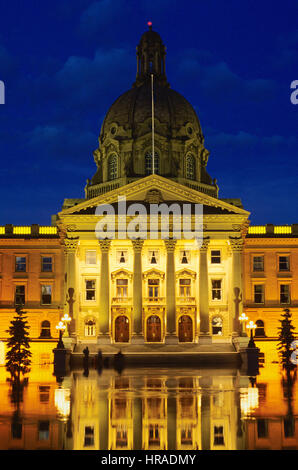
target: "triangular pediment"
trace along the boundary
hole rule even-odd
[[[151,175],[91,199],[86,200],[74,206],[61,211],[58,216],[69,215],[74,215],[95,214],[96,207],[103,204],[109,204],[113,205],[118,204],[120,198],[125,198],[127,204],[136,202],[143,203],[147,203],[154,202],[160,204],[163,202],[168,204],[176,203],[180,204],[185,203],[201,204],[207,209],[214,213],[227,214],[236,214],[248,217],[250,213],[241,208],[206,194],[190,188],[174,181],[158,175]]]

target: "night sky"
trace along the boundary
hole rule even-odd
[[[8,223],[28,225],[32,223],[50,224],[50,216],[60,211],[64,198],[84,197],[86,179],[92,177],[96,169],[92,153],[98,145],[98,137],[103,119],[109,107],[118,96],[130,88],[136,77],[136,46],[150,19],[167,46],[166,73],[171,87],[184,95],[197,111],[210,155],[207,168],[210,175],[218,179],[219,197],[241,198],[244,208],[250,211],[252,224],[298,224],[298,106],[291,103],[291,82],[298,79],[298,4],[296,0],[207,0],[50,0],[0,0],[0,78],[6,86],[6,104],[0,106],[0,226]]]

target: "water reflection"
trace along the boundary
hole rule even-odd
[[[94,369],[73,371],[59,383],[54,375],[51,360],[45,360],[47,353],[43,344],[43,351],[36,350],[31,372],[17,402],[4,367],[0,367],[0,449],[18,449],[131,450],[135,449],[156,450],[185,450],[298,449],[296,380],[289,382],[281,377],[279,364],[265,361],[257,377],[242,376],[239,370],[175,369],[125,369],[120,373],[112,369],[104,369],[99,372]]]

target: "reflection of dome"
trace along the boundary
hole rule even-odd
[[[140,135],[141,127],[145,120],[151,118],[152,109],[151,92],[151,87],[150,80],[138,87],[135,87],[121,95],[112,105],[107,113],[102,126],[100,137],[101,141],[112,128],[113,123],[117,123],[118,126],[123,126],[125,130],[131,129],[133,136]],[[155,118],[161,124],[165,124],[164,135],[175,137],[177,133],[186,123],[191,124],[186,131],[191,135],[192,131],[202,137],[202,134],[198,118],[192,106],[182,95],[168,87],[162,86],[157,83],[154,87],[154,114]]]
[[[208,194],[217,197],[218,188],[206,171],[209,153],[204,146],[204,140],[199,120],[191,104],[180,94],[170,88],[165,71],[165,47],[158,33],[154,32],[150,26],[150,30],[144,33],[137,48],[137,71],[135,83],[131,89],[121,95],[110,107],[103,122],[99,138],[99,148],[93,152],[97,170],[91,181],[87,180],[86,197],[91,198],[148,175],[154,172]],[[155,156],[153,165],[152,152],[152,85],[154,100],[154,140]]]

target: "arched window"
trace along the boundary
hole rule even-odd
[[[195,158],[194,157],[192,154],[188,154],[186,158],[186,178],[188,179],[195,180],[196,172]]]
[[[118,178],[118,158],[116,154],[112,154],[108,159],[108,181],[113,180]]]
[[[41,324],[41,329],[40,338],[51,338],[50,326],[50,322],[45,320]]]
[[[92,320],[89,320],[85,321],[85,336],[95,336],[95,322]]]
[[[149,151],[145,154],[145,175],[147,176],[152,174],[153,173],[152,162],[152,153],[153,152]],[[160,171],[159,166],[159,156],[157,152],[155,152],[154,165],[154,174],[159,174]]]
[[[212,322],[212,335],[222,335],[222,328],[223,324],[222,319],[221,317],[213,317]]]
[[[264,326],[264,322],[261,320],[257,320],[256,323],[255,336],[257,337],[261,337],[266,336],[265,333]]]

